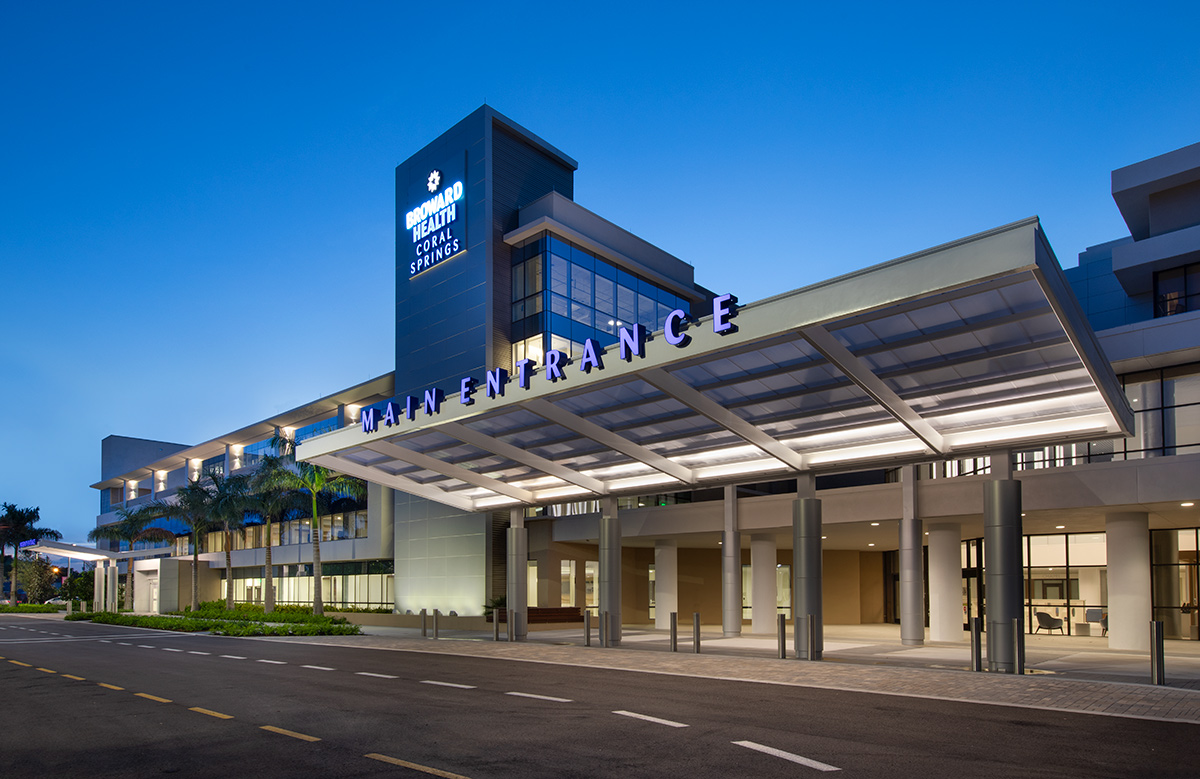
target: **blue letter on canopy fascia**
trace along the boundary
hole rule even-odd
[[[713,322],[714,332],[721,335],[728,335],[737,332],[738,328],[730,321],[737,315],[737,298],[730,293],[713,298]]]
[[[405,414],[408,420],[412,421],[415,420],[415,415],[418,404],[418,399],[412,395],[406,396],[405,405]]]
[[[485,393],[488,398],[493,398],[497,396],[503,397],[504,393],[505,387],[509,380],[509,375],[507,370],[502,368],[497,368],[491,371],[487,371]]]
[[[664,323],[664,336],[667,343],[681,348],[687,346],[692,338],[684,332],[688,321],[688,314],[681,309],[676,309],[667,316]]]
[[[472,396],[475,391],[476,380],[469,376],[463,378],[460,383],[460,400],[461,404],[469,406],[474,404],[474,400]]]
[[[400,408],[395,402],[390,401],[386,404],[382,420],[385,426],[390,427],[399,424]]]
[[[377,408],[367,408],[362,410],[362,432],[367,433],[377,432]]]
[[[426,416],[430,416],[434,414],[440,413],[440,404],[444,398],[444,394],[440,388],[432,388],[425,391],[424,396],[423,411]]]
[[[537,361],[528,358],[517,361],[518,377],[518,385],[523,389],[529,389],[530,383],[530,379],[534,372],[534,367]]]
[[[595,339],[589,338],[584,341],[583,353],[580,359],[580,368],[583,372],[588,373],[594,368],[598,370],[603,370],[602,356],[606,353]]]
[[[569,361],[566,354],[560,350],[553,349],[545,352],[545,373],[551,382],[555,382],[561,379],[565,379],[563,368]]]
[[[630,361],[634,355],[640,358],[645,356],[644,345],[647,338],[645,328],[640,324],[635,324],[630,328],[622,327],[619,331],[619,358],[625,361]]]

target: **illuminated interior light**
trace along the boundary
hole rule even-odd
[[[899,441],[830,450],[814,453],[809,456],[810,463],[814,465],[826,463],[917,453],[925,451],[925,445],[917,439],[908,439]]]
[[[511,482],[512,486],[519,487],[525,489],[534,489],[544,487],[549,487],[560,486],[566,484],[564,480],[555,476],[545,476],[541,477],[513,482]]]
[[[1075,413],[1105,408],[1105,403],[1100,393],[1094,390],[1065,396],[1039,399],[968,410],[930,418],[929,421],[939,429],[967,425],[974,423],[1018,418],[1046,412]]]
[[[876,527],[880,525],[880,523],[878,522],[873,522],[869,524],[873,527]]]
[[[670,457],[670,460],[679,464],[688,465],[696,463],[711,464],[713,460],[743,460],[749,457],[761,456],[763,450],[751,445],[742,445],[737,446],[692,453]]]
[[[874,547],[876,545],[873,543],[868,543],[869,548],[870,547]]]
[[[583,475],[602,479],[608,477],[623,475],[631,475],[637,473],[645,473],[654,469],[642,462],[634,462],[608,467],[595,469],[586,471],[582,471]]]
[[[640,487],[651,486],[670,483],[678,483],[679,480],[669,475],[658,472],[651,474],[613,481],[608,484],[609,488],[613,490],[625,490]]]
[[[1184,502],[1180,504],[1181,507],[1185,507],[1186,508],[1195,506],[1194,502]]]
[[[1025,438],[1044,438],[1056,435],[1092,432],[1102,433],[1108,431],[1109,420],[1104,415],[1090,415],[1086,417],[1039,421],[954,434],[946,434],[946,442],[951,449]]]
[[[487,508],[491,508],[506,505],[520,504],[520,500],[506,496],[496,496],[491,498],[483,498],[474,501],[474,506],[476,510]]]
[[[590,490],[574,485],[568,485],[566,486],[537,492],[534,497],[538,500],[546,500],[567,497],[592,494]]]
[[[1058,529],[1065,529],[1065,525],[1056,525],[1055,528]]]
[[[843,445],[861,441],[873,441],[900,436],[907,438],[911,435],[901,423],[891,423],[870,425],[863,427],[790,438],[781,440],[785,445],[797,450],[817,449],[830,445]]]
[[[775,470],[786,470],[791,466],[771,458],[746,462],[740,462],[695,469],[696,478],[703,479]]]

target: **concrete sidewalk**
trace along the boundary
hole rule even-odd
[[[1149,659],[1141,654],[1108,650],[1104,638],[1028,636],[1027,656],[1031,673],[1023,676],[969,671],[969,647],[965,644],[933,644],[922,647],[902,647],[897,625],[860,626],[832,626],[825,634],[826,659],[820,663],[778,659],[776,636],[752,636],[724,639],[716,629],[702,634],[702,654],[691,654],[691,634],[680,637],[678,653],[669,652],[669,635],[649,629],[625,628],[621,648],[600,649],[594,631],[592,647],[583,646],[582,629],[531,632],[528,641],[510,643],[476,632],[440,632],[440,640],[421,638],[419,629],[368,627],[364,636],[264,639],[410,652],[419,652],[774,684],[1156,720],[1200,724],[1200,688],[1200,653],[1194,642],[1171,642],[1166,667],[1169,686],[1149,685]]]

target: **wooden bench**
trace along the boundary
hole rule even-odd
[[[583,616],[579,607],[529,607],[525,624],[579,623],[583,623]],[[494,615],[498,614],[498,618],[502,622],[507,623],[507,608],[498,608],[493,610]],[[493,617],[489,614],[487,621],[492,622]]]

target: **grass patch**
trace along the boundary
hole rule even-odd
[[[211,619],[199,612],[194,616],[142,615],[115,614],[110,612],[80,612],[66,616],[70,620],[89,620],[94,623],[147,628],[185,632],[210,632],[216,635],[239,636],[274,636],[357,635],[362,633],[358,625],[335,623],[328,619],[323,623],[269,624],[241,619]]]

